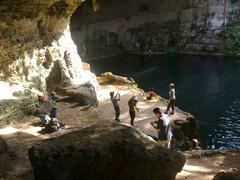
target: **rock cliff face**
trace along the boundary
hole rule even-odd
[[[49,139],[34,145],[29,150],[29,157],[34,170],[35,180],[57,180],[76,179],[99,180],[104,179],[109,180],[113,179],[120,180],[130,180],[134,179],[143,180],[149,179],[153,180],[157,180],[161,179],[166,180],[173,180],[178,172],[180,172],[185,162],[185,157],[181,154],[175,151],[171,151],[158,145],[150,138],[131,127],[114,123],[103,124],[95,125],[91,127],[73,132],[53,139]]]
[[[222,32],[229,23],[239,21],[239,0],[173,0],[167,1],[145,0],[127,0],[121,1],[113,0],[109,1],[103,0],[97,0],[98,9],[94,12],[91,1],[85,1],[77,10],[74,14],[71,21],[71,27],[73,38],[78,47],[78,51],[84,59],[91,59],[103,56],[109,56],[129,52],[137,53],[182,52],[196,52],[219,53],[223,52]]]
[[[8,82],[7,86],[11,86],[12,92],[21,92],[26,93],[35,89],[40,90],[45,90],[46,88],[53,89],[57,86],[65,86],[79,84],[89,81],[96,84],[94,75],[89,72],[84,70],[82,66],[81,60],[77,52],[77,48],[72,40],[69,25],[69,21],[72,14],[81,3],[81,0],[28,0],[2,0],[0,3],[0,54],[0,80],[3,81]]]
[[[9,88],[11,93],[32,91],[34,89],[43,90],[46,88],[53,89],[57,86],[65,86],[79,84],[89,81],[96,85],[95,76],[83,68],[74,43],[71,34],[78,46],[78,51],[84,59],[98,58],[102,56],[108,56],[128,52],[139,53],[148,52],[152,53],[157,52],[212,52],[217,53],[222,52],[222,38],[221,33],[226,25],[230,22],[239,22],[239,10],[240,5],[238,0],[175,0],[167,1],[145,0],[122,0],[124,1],[112,0],[108,1],[104,0],[29,0],[1,0],[0,5],[0,80],[9,83],[7,84],[0,83],[6,90],[8,86],[15,88]],[[227,47],[236,47],[235,42],[228,42]]]

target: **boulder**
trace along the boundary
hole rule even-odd
[[[98,106],[98,102],[97,95],[95,88],[91,83],[85,83],[87,84],[77,86],[73,86],[65,88],[60,89],[59,91],[63,96],[67,96],[67,99],[68,101],[78,103],[79,106],[94,106],[94,107]]]
[[[222,171],[217,173],[214,177],[213,180],[239,180],[240,178],[240,170],[238,169],[231,169],[227,171]]]
[[[71,179],[96,180],[104,179],[108,180],[112,179],[117,180],[151,180],[174,180],[177,173],[181,171],[185,161],[185,157],[180,153],[162,147],[156,143],[149,137],[133,128],[128,126],[116,123],[107,123],[97,124],[93,126],[63,135],[59,137],[45,140],[32,146],[29,150],[29,158],[34,170],[34,175],[36,180],[60,180]]]
[[[6,143],[2,137],[0,135],[0,155],[6,153],[8,149],[8,147]]]
[[[191,149],[192,144],[192,140],[195,139],[200,140],[200,138],[197,129],[198,131],[198,127],[197,120],[191,115],[189,116],[187,116],[186,120],[175,120],[174,122],[173,131],[173,135],[171,143],[171,148],[175,150],[186,151]]]
[[[191,141],[186,137],[185,136],[181,128],[182,127],[176,126],[175,125],[172,131],[173,137],[172,135],[171,145],[171,149],[179,151],[186,151],[191,149],[191,145],[190,143]]]

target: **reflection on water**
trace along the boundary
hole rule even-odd
[[[193,113],[199,121],[200,125],[200,129],[203,145],[209,148],[222,148],[226,147],[231,148],[240,148],[240,99],[239,95],[240,89],[240,61],[235,59],[235,60],[204,56],[156,56],[158,55],[150,56],[126,55],[122,56],[107,58],[91,62],[92,70],[97,74],[107,71],[110,71],[116,74],[133,77],[139,85],[142,88],[146,90],[152,87],[156,89],[161,96],[167,97],[168,85],[170,82],[174,82],[176,86],[177,106],[184,110]]]

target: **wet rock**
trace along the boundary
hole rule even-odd
[[[171,142],[171,149],[175,150],[186,151],[190,149],[191,147],[191,145],[189,139],[185,137],[185,136],[181,128],[182,127],[175,126],[173,129],[172,134],[173,134]]]
[[[240,170],[238,169],[231,169],[228,171],[223,171],[216,173],[218,174],[214,176],[213,180],[239,180],[240,178]]]
[[[143,180],[149,179],[154,180],[164,179],[165,180],[173,180],[178,172],[180,172],[185,162],[185,157],[181,154],[177,152],[171,151],[160,146],[144,134],[131,127],[115,123],[105,123],[103,124],[98,124],[91,127],[76,131],[56,138],[44,140],[43,142],[33,145],[29,150],[29,158],[33,167],[36,180],[43,180],[83,179],[94,180],[101,179],[130,180],[134,179]]]
[[[8,147],[6,143],[2,137],[0,135],[0,155],[6,153],[8,149]]]

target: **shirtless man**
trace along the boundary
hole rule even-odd
[[[118,92],[114,97],[114,92],[110,92],[110,99],[113,105],[115,112],[115,120],[119,122],[120,122],[119,118],[120,114],[120,107],[118,103],[119,100],[120,102],[120,95]]]
[[[172,109],[171,115],[174,115],[175,105],[176,97],[175,92],[174,85],[172,82],[169,86],[169,90],[170,88],[169,93],[169,101],[170,99],[168,106],[167,105],[167,109],[165,113],[166,114],[168,114],[168,112],[170,109],[171,107]]]
[[[128,101],[129,111],[130,119],[130,123],[133,127],[134,123],[134,121],[136,114],[136,110],[138,113],[139,110],[136,105],[137,105],[138,100],[136,96],[134,96]]]

